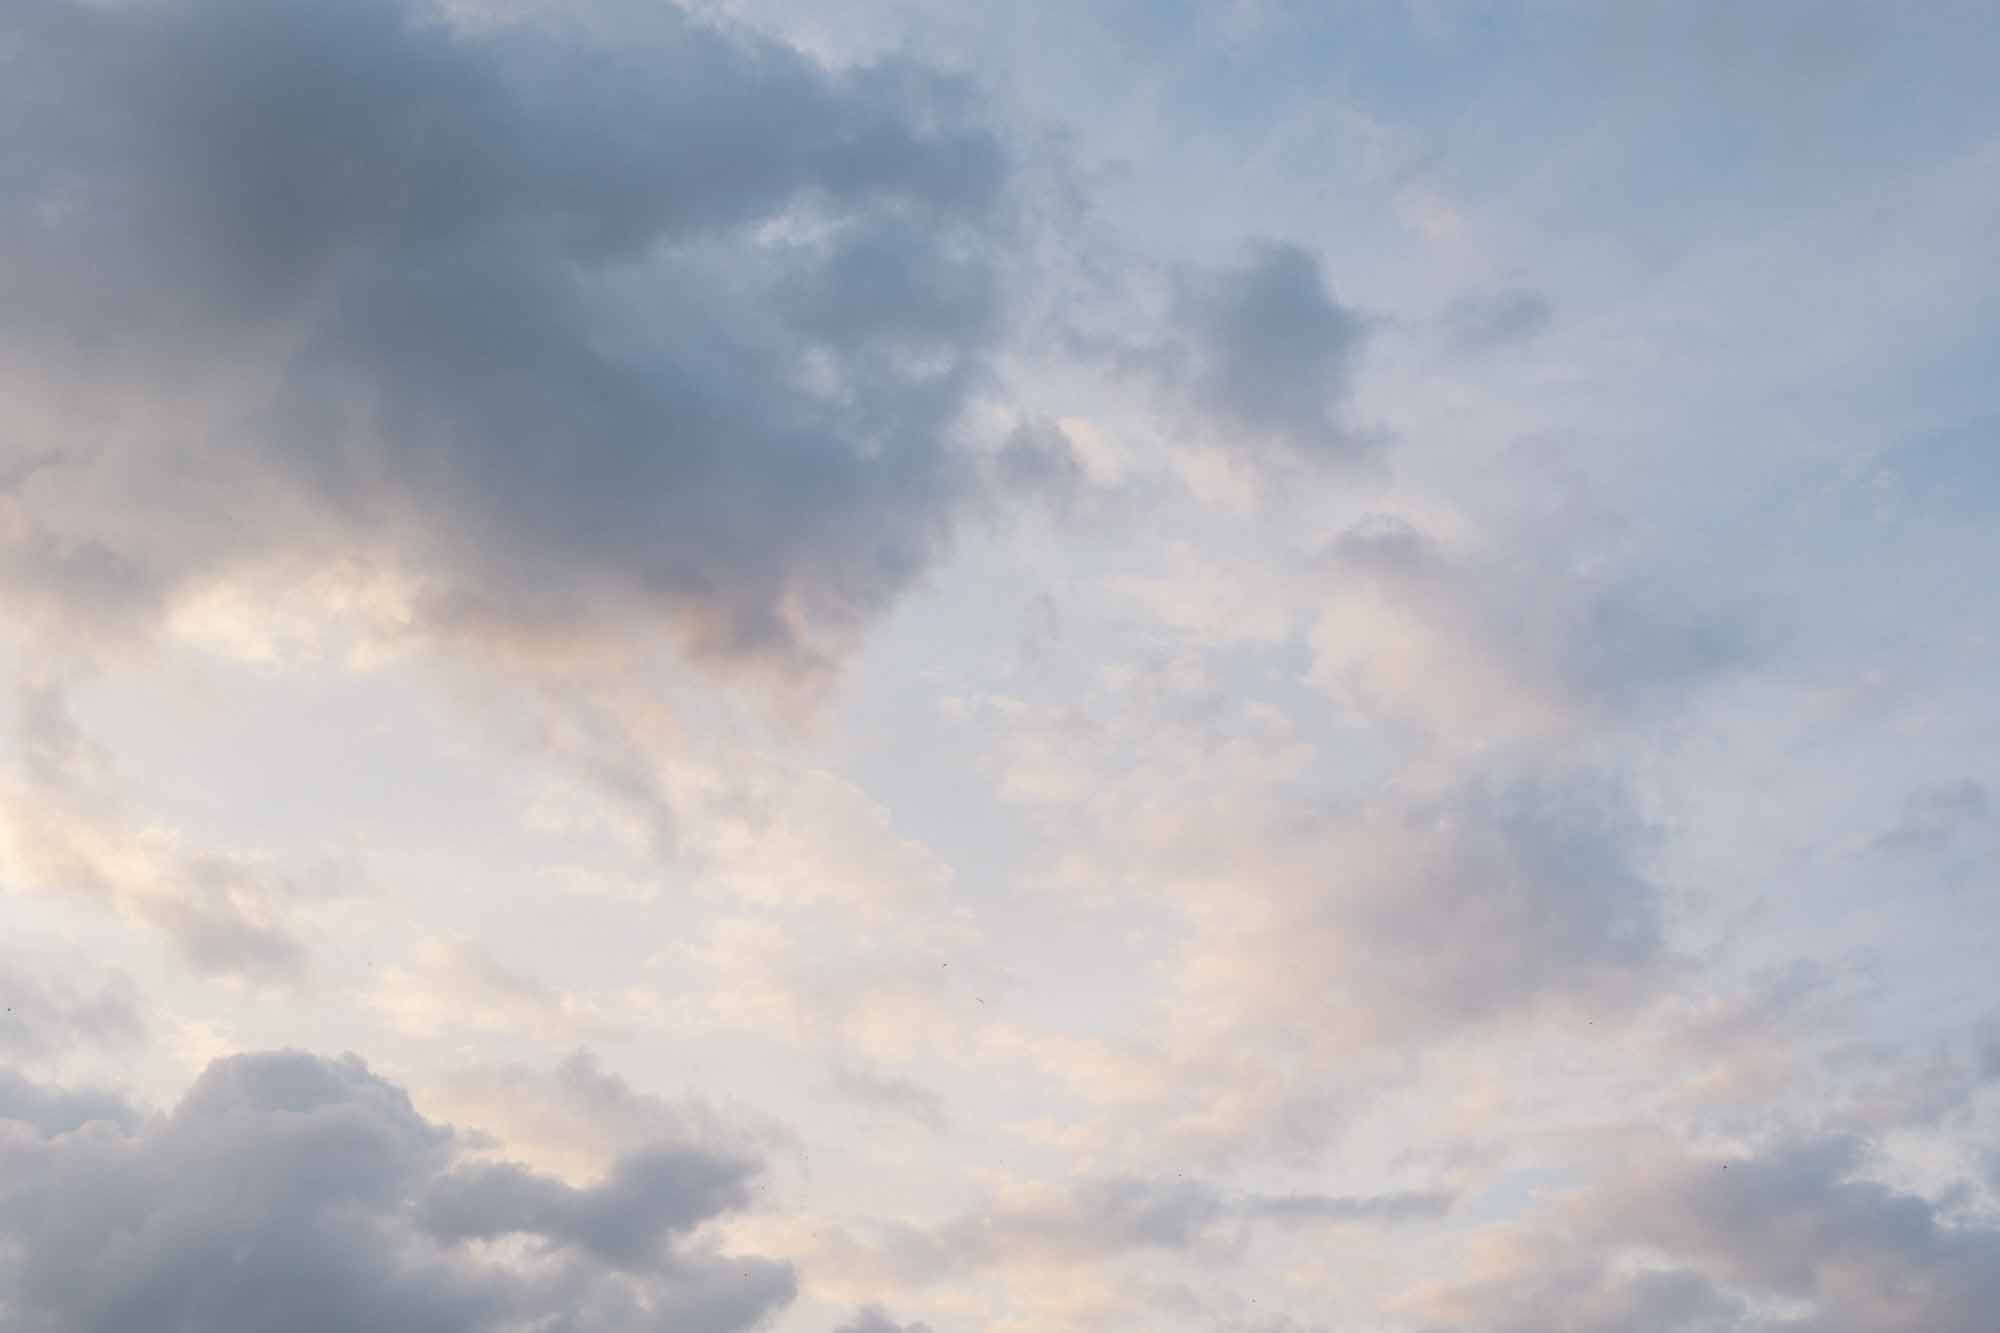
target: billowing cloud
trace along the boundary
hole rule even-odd
[[[620,1157],[599,1182],[577,1188],[514,1165],[456,1162],[460,1146],[451,1129],[425,1120],[403,1092],[352,1058],[334,1061],[283,1052],[232,1057],[210,1065],[171,1114],[106,1120],[101,1109],[44,1093],[29,1133],[0,1134],[0,1255],[0,1307],[23,1333],[110,1333],[182,1325],[232,1333],[272,1327],[485,1333],[551,1324],[596,1333],[669,1327],[707,1333],[752,1328],[791,1298],[794,1282],[789,1265],[721,1255],[698,1232],[705,1223],[744,1206],[758,1168],[756,1161],[665,1141]],[[0,1084],[0,1116],[11,1116],[24,1099]]]
[[[948,440],[999,316],[991,269],[1005,159],[960,85],[898,61],[834,71],[776,40],[705,25],[669,6],[614,49],[552,24],[459,24],[419,0],[304,6],[261,0],[178,0],[118,8],[33,0],[0,18],[7,71],[0,336],[11,416],[0,501],[0,585],[17,608],[103,626],[131,622],[252,564],[311,570],[339,558],[393,571],[409,582],[420,627],[546,642],[629,617],[664,625],[691,651],[805,670],[821,664],[933,559],[969,483]]]

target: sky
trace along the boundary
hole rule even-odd
[[[2000,149],[2000,9],[1984,4],[1307,0],[9,0],[0,30],[0,1326],[31,1333],[1989,1333],[2000,1292]]]

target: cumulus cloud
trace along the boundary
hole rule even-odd
[[[992,273],[1006,160],[963,86],[901,61],[835,71],[775,40],[704,24],[669,6],[615,48],[552,22],[457,24],[422,0],[304,6],[267,0],[167,0],[129,7],[31,0],[0,17],[7,73],[0,187],[0,333],[10,405],[0,501],[0,591],[22,610],[96,629],[130,625],[251,565],[312,569],[337,559],[394,571],[409,582],[420,627],[540,642],[583,634],[617,616],[666,626],[687,650],[801,672],[822,664],[932,560],[970,483],[949,438],[1000,316]]]
[[[600,1181],[579,1189],[517,1166],[459,1162],[457,1136],[419,1114],[404,1093],[351,1057],[336,1061],[279,1051],[212,1063],[169,1115],[72,1125],[89,1107],[44,1117],[32,1133],[0,1136],[1,1307],[24,1333],[106,1333],[184,1325],[229,1333],[274,1327],[492,1333],[552,1322],[591,1333],[671,1327],[704,1333],[751,1328],[790,1300],[795,1282],[787,1264],[721,1255],[699,1233],[703,1224],[743,1207],[758,1169],[756,1161],[667,1142],[620,1157]]]

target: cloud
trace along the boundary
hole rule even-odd
[[[1244,1206],[1248,1216],[1291,1224],[1334,1224],[1356,1222],[1390,1223],[1442,1217],[1456,1200],[1451,1193],[1440,1191],[1417,1191],[1373,1196],[1331,1196],[1312,1194],[1271,1195],[1254,1197]]]
[[[23,1333],[121,1333],[167,1326],[247,1333],[279,1324],[311,1333],[356,1328],[492,1333],[558,1320],[581,1333],[613,1333],[666,1326],[702,1333],[751,1328],[789,1301],[795,1284],[788,1265],[719,1255],[693,1233],[703,1224],[743,1206],[756,1162],[668,1143],[622,1157],[598,1184],[576,1189],[518,1167],[456,1163],[457,1139],[419,1114],[404,1093],[351,1057],[331,1062],[293,1051],[234,1056],[210,1065],[170,1115],[0,1139],[0,1234],[8,1242],[0,1272],[0,1304]]]
[[[1873,840],[1872,847],[1881,853],[1908,854],[1946,850],[1961,838],[1989,826],[1994,818],[1988,792],[1982,783],[1970,778],[1922,787],[1907,795],[1899,823]]]
[[[832,1071],[831,1086],[837,1094],[858,1104],[880,1111],[905,1117],[931,1130],[941,1130],[948,1121],[943,1101],[935,1092],[914,1080],[852,1063],[841,1063]]]
[[[419,1223],[432,1234],[460,1241],[519,1235],[539,1236],[552,1245],[573,1245],[622,1270],[644,1266],[666,1241],[712,1216],[743,1207],[748,1201],[747,1181],[756,1168],[752,1162],[716,1157],[695,1149],[664,1148],[621,1155],[601,1183],[580,1189],[509,1163],[467,1166],[440,1181],[422,1197],[418,1211]]]
[[[98,1121],[130,1129],[140,1123],[140,1114],[116,1093],[99,1089],[71,1089],[43,1087],[12,1070],[0,1068],[0,1124],[9,1121],[29,1127],[42,1138],[65,1134]]]
[[[662,1141],[705,1146],[724,1156],[735,1158],[792,1145],[787,1134],[745,1108],[717,1109],[692,1100],[668,1100],[635,1090],[625,1079],[605,1070],[594,1053],[576,1049],[549,1069],[516,1064],[463,1068],[444,1075],[426,1099],[461,1124],[492,1132],[508,1154],[577,1183],[603,1175],[620,1155],[639,1151]]]
[[[2000,417],[1986,416],[1934,432],[1884,451],[1872,464],[1867,478],[1875,491],[1896,496],[1923,516],[1974,523],[1989,518],[2000,503]]]
[[[879,922],[909,919],[917,905],[938,899],[952,885],[953,868],[895,826],[889,810],[835,771],[705,730],[706,716],[677,714],[651,679],[599,673],[586,691],[567,684],[545,690],[541,749],[578,779],[576,785],[551,785],[534,815],[550,831],[605,825],[636,854],[683,866],[705,893],[761,905],[846,910]]]
[[[1219,1048],[1243,1030],[1284,1031],[1293,1046],[1322,1032],[1343,1041],[1401,1042],[1509,1019],[1549,1002],[1616,1007],[1644,994],[1666,963],[1660,890],[1642,870],[1648,831],[1617,784],[1583,775],[1474,775],[1444,794],[1397,796],[1278,819],[1216,847],[1202,861],[1190,845],[1185,885],[1196,932],[1183,962],[1176,1008],[1188,1033],[1211,1031]]]
[[[1565,568],[1526,552],[1503,558],[1450,549],[1405,520],[1379,515],[1342,533],[1329,552],[1326,597],[1311,636],[1314,682],[1354,705],[1414,722],[1447,744],[1475,747],[1505,740],[1562,738],[1588,727],[1636,722],[1686,698],[1695,687],[1745,663],[1750,653],[1747,631],[1733,613],[1644,580]]]
[[[1980,1025],[1977,1038],[1978,1050],[1978,1072],[1982,1079],[2000,1079],[2000,1017],[1988,1019]]]
[[[1451,1206],[1452,1195],[1430,1191],[1374,1196],[1236,1193],[1187,1178],[1083,1177],[1060,1188],[1032,1185],[999,1192],[958,1216],[930,1228],[899,1226],[880,1230],[875,1257],[908,1283],[932,1284],[982,1268],[1025,1266],[1087,1267],[1148,1253],[1239,1254],[1254,1226],[1296,1228],[1332,1225],[1386,1226],[1441,1217]]]
[[[1938,1204],[1865,1178],[1859,1144],[1840,1138],[1781,1139],[1748,1156],[1705,1157],[1662,1146],[1604,1163],[1595,1183],[1564,1207],[1557,1226],[1513,1234],[1488,1260],[1489,1271],[1472,1281],[1436,1289],[1419,1302],[1433,1330],[1513,1331],[1554,1327],[1597,1333],[1643,1328],[1685,1333],[1972,1333],[1990,1324],[1993,1301],[2000,1296],[2000,1233],[1983,1223],[1947,1223]],[[1644,1253],[1652,1258],[1644,1267],[1620,1265],[1618,1256]]]
[[[269,0],[176,0],[122,7],[30,0],[0,18],[10,55],[1,206],[16,221],[0,244],[0,335],[11,407],[0,510],[0,590],[22,607],[96,628],[141,620],[248,566],[381,568],[409,581],[419,628],[531,645],[573,639],[614,623],[664,626],[688,652],[797,673],[821,668],[937,555],[973,483],[949,437],[1000,318],[993,271],[1007,162],[963,86],[900,60],[835,71],[779,42],[663,8],[614,48],[550,22],[456,26],[422,0],[302,6]]]
[[[1551,1328],[1575,1333],[1753,1333],[1742,1302],[1730,1299],[1701,1277],[1684,1271],[1619,1273],[1599,1261],[1551,1261],[1546,1269],[1488,1286],[1471,1284],[1434,1299],[1428,1307],[1433,1322],[1418,1326],[1426,1333],[1540,1333]]]
[[[1544,330],[1554,319],[1554,306],[1547,298],[1533,291],[1511,289],[1505,291],[1469,294],[1453,303],[1443,319],[1446,335],[1453,350],[1463,355],[1475,355],[1529,339]]]
[[[103,904],[160,932],[191,967],[205,974],[261,983],[296,983],[308,968],[308,949],[283,918],[287,908],[320,895],[324,886],[282,873],[260,857],[189,846],[177,830],[137,821],[109,756],[76,726],[59,691],[39,684],[21,691],[15,731],[23,754],[18,774],[0,773],[0,883],[10,891],[57,893]]]
[[[1347,427],[1340,415],[1367,328],[1362,318],[1332,296],[1315,255],[1295,244],[1267,241],[1253,246],[1239,264],[1208,271],[1191,271],[1182,277],[1175,320],[1181,339],[1166,353],[1158,368],[1208,415],[1232,448],[1258,453],[1276,448],[1306,458],[1356,457],[1372,449],[1372,439]]]
[[[883,1309],[871,1306],[859,1310],[853,1319],[839,1326],[834,1333],[933,1333],[931,1326],[922,1322],[898,1323]]]
[[[132,985],[122,977],[99,978],[94,985],[84,985],[78,969],[71,967],[58,972],[52,962],[9,952],[0,954],[0,1058],[23,1061],[61,1054],[85,1045],[118,1048],[134,1046],[146,1033]]]
[[[618,1037],[624,1031],[604,1007],[582,996],[552,987],[501,962],[470,938],[429,940],[409,967],[386,968],[369,1001],[404,1031],[426,1035],[472,1027],[553,1041]]]

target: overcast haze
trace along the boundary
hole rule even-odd
[[[794,0],[7,0],[0,32],[0,1326],[44,1333],[1991,1333],[2000,1280],[2000,9],[1989,4]]]

